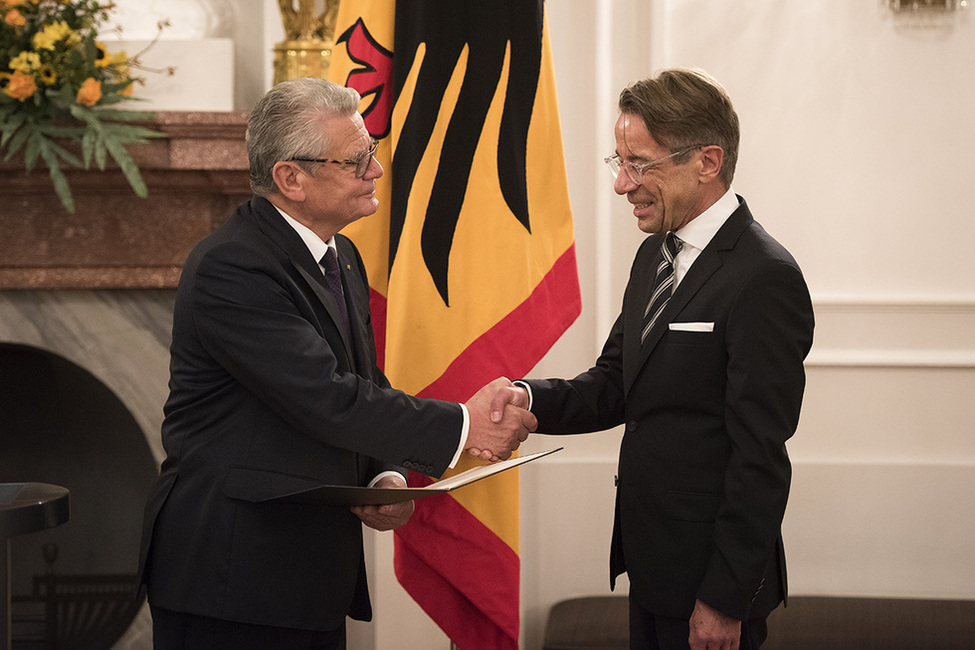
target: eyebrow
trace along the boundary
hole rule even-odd
[[[370,137],[369,143],[366,148],[355,153],[348,160],[357,162],[367,155],[372,147],[374,143],[379,143],[375,138]]]

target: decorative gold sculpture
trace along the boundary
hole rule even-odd
[[[297,0],[298,8],[295,8],[295,0],[278,0],[285,32],[285,40],[275,46],[274,69],[274,83],[302,77],[311,77],[326,78],[332,49],[334,45],[334,35],[336,18],[340,0]],[[316,4],[324,6],[321,12],[316,14]]]

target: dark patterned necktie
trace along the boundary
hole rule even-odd
[[[350,332],[349,320],[346,305],[337,255],[335,250],[329,245],[320,263],[324,270],[325,285],[331,292],[335,299],[340,313],[341,321],[340,325],[346,333]]]
[[[668,232],[661,247],[662,259],[656,270],[654,288],[646,307],[644,317],[644,326],[641,336],[641,343],[643,343],[667,304],[673,292],[674,279],[674,259],[684,243],[672,233]]]

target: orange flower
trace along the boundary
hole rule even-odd
[[[26,19],[19,11],[12,9],[5,14],[5,23],[10,26],[19,27],[26,25]]]
[[[9,96],[22,102],[32,96],[37,90],[37,86],[33,75],[24,73],[16,70],[10,77],[3,92]]]
[[[20,6],[24,4],[26,0],[0,0],[0,4],[4,5],[8,8],[12,8]]]
[[[89,77],[83,83],[77,94],[76,99],[77,103],[81,105],[90,107],[96,104],[101,98],[102,94],[101,87],[101,83],[93,78]]]

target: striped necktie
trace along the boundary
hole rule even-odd
[[[668,231],[661,246],[662,259],[656,270],[654,288],[646,307],[644,317],[644,327],[641,334],[641,343],[643,343],[667,304],[673,292],[674,278],[674,259],[684,243],[672,233]]]

